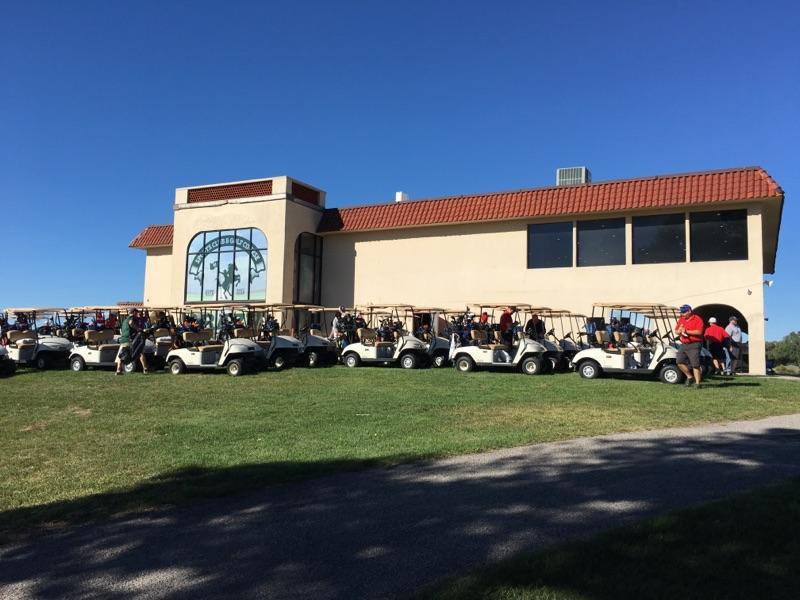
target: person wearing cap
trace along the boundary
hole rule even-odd
[[[712,316],[708,320],[709,326],[705,329],[704,336],[705,340],[708,345],[708,349],[712,356],[715,373],[720,374],[724,371],[725,353],[724,347],[726,343],[725,339],[730,337],[726,330],[717,324],[717,319]]]
[[[740,357],[742,338],[742,331],[738,324],[738,320],[736,316],[730,316],[728,325],[725,329],[729,336],[729,345],[728,350],[729,356],[729,360],[726,365],[726,371],[730,376],[735,374]]]
[[[501,337],[503,342],[510,345],[513,340],[513,315],[517,312],[517,308],[512,306],[507,306],[501,315],[499,324]]]
[[[700,350],[703,340],[704,324],[701,317],[693,313],[690,305],[685,304],[680,307],[680,317],[677,322],[674,330],[680,337],[681,344],[676,354],[676,363],[686,377],[686,386],[694,384],[700,387],[701,379]]]
[[[129,348],[133,337],[142,329],[142,324],[139,319],[139,312],[137,308],[133,308],[128,316],[123,321],[120,330],[120,336],[118,341],[120,345],[119,351],[116,360],[116,375],[122,375],[124,366],[121,357],[123,348]],[[138,356],[144,372],[149,374],[149,367],[144,352]]]

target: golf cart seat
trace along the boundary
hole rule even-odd
[[[252,328],[234,328],[233,333],[235,338],[245,338],[250,339],[256,336]]]
[[[23,349],[36,347],[38,335],[35,331],[28,330],[24,331],[12,330],[7,333],[10,344],[17,348]]]
[[[113,343],[113,338],[114,334],[113,330],[107,329],[106,330],[96,331],[93,330],[85,331],[83,335],[88,347],[94,349],[102,351],[106,350],[111,351],[119,351],[120,344]]]
[[[291,335],[291,331],[288,329],[280,329],[279,328],[278,335],[285,336],[289,336]]]
[[[507,348],[506,344],[492,343],[488,343],[488,332],[484,330],[473,330],[470,331],[470,336],[473,341],[477,343],[478,347],[482,349],[494,350]]]
[[[213,333],[210,329],[206,329],[196,332],[184,332],[182,335],[184,342],[190,345],[189,349],[198,351],[202,353],[209,352],[217,352],[222,351],[223,345],[216,344],[210,345],[206,343],[211,340]]]
[[[71,334],[73,338],[74,339],[79,339],[83,337],[86,332],[83,328],[74,328],[71,330]]]
[[[309,334],[313,336],[323,337],[324,335],[321,329],[309,329]]]

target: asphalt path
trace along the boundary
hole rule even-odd
[[[0,548],[0,598],[199,598],[230,597],[346,599],[403,596],[438,578],[571,538],[581,537],[667,510],[718,498],[800,474],[800,414],[747,422],[596,437],[517,448],[396,467],[341,474],[156,513],[140,518],[76,527]]]

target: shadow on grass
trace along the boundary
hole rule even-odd
[[[51,505],[8,511],[0,516],[5,527],[17,522],[42,523],[54,517],[69,525],[126,510],[151,509],[135,518],[113,518],[99,524],[58,529],[0,547],[0,597],[21,592],[42,598],[162,594],[168,588],[172,597],[364,598],[406,594],[443,577],[572,539],[596,534],[614,526],[800,475],[800,429],[775,428],[755,433],[721,432],[701,437],[660,437],[645,433],[616,438],[599,438],[501,451],[481,461],[470,457],[333,475],[170,510],[155,507],[192,497],[208,497],[262,487],[268,483],[375,465],[378,461],[291,462],[258,464],[219,469],[182,469],[129,489]],[[546,581],[593,599],[658,597],[658,589],[647,586],[647,578],[662,566],[674,580],[670,589],[679,597],[701,597],[697,590],[714,592],[703,597],[739,598],[763,589],[773,598],[797,583],[797,573],[784,570],[784,553],[797,551],[796,527],[764,527],[765,535],[777,540],[771,555],[757,521],[774,518],[775,505],[759,514],[742,536],[724,537],[725,528],[706,530],[706,555],[695,555],[681,532],[666,528],[643,534],[633,542],[607,539],[589,556],[573,549],[544,560],[554,579]],[[727,560],[733,560],[727,579],[710,571]],[[659,553],[671,543],[676,549],[671,564]],[[609,555],[622,562],[615,570],[598,561]],[[594,571],[580,561],[601,565]],[[522,580],[540,576],[527,571]],[[644,569],[639,577],[631,569]]]

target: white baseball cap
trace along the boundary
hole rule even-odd
[[[711,323],[716,323],[717,321],[717,320],[714,316],[710,317],[708,322]]]

